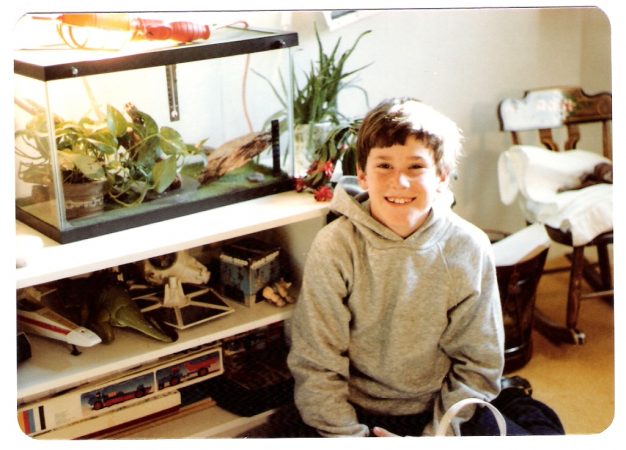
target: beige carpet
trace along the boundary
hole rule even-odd
[[[615,400],[614,391],[614,324],[613,307],[600,299],[588,299],[582,303],[578,329],[586,333],[586,343],[580,346],[565,345],[555,345],[536,332],[533,333],[533,355],[528,364],[514,373],[526,378],[532,383],[534,396],[552,407],[559,414],[567,434],[593,434],[603,432],[613,421]],[[537,305],[552,319],[564,323],[568,276],[566,272],[542,276],[537,293]],[[547,266],[564,266],[565,260],[548,261]]]

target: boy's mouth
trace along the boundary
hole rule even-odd
[[[410,203],[416,199],[414,197],[410,198],[400,197],[385,197],[386,201],[398,205],[404,205]]]

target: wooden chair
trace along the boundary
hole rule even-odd
[[[612,158],[610,123],[612,119],[612,94],[604,92],[589,96],[580,87],[558,87],[526,91],[523,99],[503,99],[498,108],[501,130],[511,132],[513,145],[521,145],[521,135],[528,135],[530,131],[538,132],[539,140],[547,149],[555,151],[564,151],[576,148],[581,136],[581,125],[594,123],[600,126],[601,131],[603,156]],[[577,327],[579,317],[581,300],[593,297],[613,298],[613,287],[610,256],[608,246],[613,244],[613,231],[602,233],[583,246],[572,246],[572,234],[546,225],[546,229],[551,239],[555,242],[572,247],[572,252],[568,256],[572,266],[563,270],[569,270],[570,274],[566,309],[565,326],[558,325],[539,310],[535,310],[535,328],[553,342],[579,344],[584,343],[585,335]],[[598,264],[591,264],[585,258],[584,249],[591,246],[597,247]],[[555,142],[553,130],[561,129],[566,137],[562,148]],[[582,294],[582,284],[583,278],[594,291],[588,294]]]

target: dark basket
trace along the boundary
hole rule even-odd
[[[528,260],[512,265],[496,267],[497,276],[502,308],[505,336],[505,363],[504,372],[508,373],[516,370],[527,364],[532,355],[532,331],[537,287],[542,274],[549,249],[547,248]],[[503,233],[490,231],[489,235],[492,243],[507,236]]]

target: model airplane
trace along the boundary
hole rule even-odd
[[[65,342],[69,344],[84,347],[90,347],[100,343],[102,339],[91,330],[78,325],[43,305],[34,301],[24,298],[20,298],[17,303],[17,320],[19,328],[23,331],[29,333]]]

